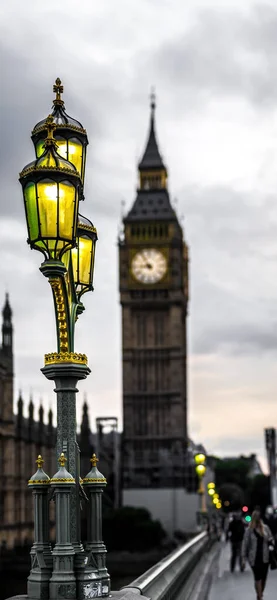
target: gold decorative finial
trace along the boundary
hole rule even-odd
[[[53,133],[56,128],[56,124],[55,124],[53,115],[49,114],[45,122],[47,129],[47,138],[45,139],[44,146],[42,147],[46,148],[48,146],[54,146],[56,150],[58,147],[57,143],[53,136]]]
[[[67,462],[67,460],[63,452],[60,454],[60,458],[59,456],[58,461],[61,467],[64,467],[66,462]]]
[[[91,457],[90,461],[92,465],[92,467],[96,467],[97,465],[97,463],[99,460],[96,456],[95,452],[92,456],[92,459]]]
[[[53,91],[56,95],[56,97],[54,100],[54,104],[57,105],[57,104],[62,105],[64,104],[64,102],[61,97],[62,92],[63,94],[63,89],[64,89],[60,79],[61,78],[57,78],[54,85],[53,86]]]
[[[41,455],[38,455],[38,457],[36,461],[35,461],[39,469],[43,467],[42,466],[44,462],[44,461]]]

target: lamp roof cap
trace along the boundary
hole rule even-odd
[[[39,171],[48,171],[59,170],[68,174],[79,177],[79,174],[74,164],[68,161],[59,155],[57,151],[58,146],[56,141],[53,136],[53,133],[56,128],[56,125],[54,121],[53,115],[49,115],[46,120],[47,132],[47,136],[45,140],[44,147],[45,148],[43,154],[38,158],[25,166],[20,174],[20,178],[22,178],[30,172]]]
[[[64,101],[61,96],[63,92],[63,85],[61,84],[61,80],[57,78],[53,87],[53,91],[56,95],[56,96],[53,102],[53,107],[52,114],[55,124],[57,128],[64,128],[72,130],[80,133],[84,135],[86,139],[86,143],[88,143],[86,131],[81,123],[77,120],[70,116],[66,113],[65,108]],[[38,122],[34,127],[32,132],[32,136],[34,136],[41,131],[47,129],[47,117]]]

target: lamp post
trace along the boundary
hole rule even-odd
[[[45,258],[39,269],[49,281],[53,295],[56,320],[57,350],[45,355],[45,365],[41,370],[47,379],[54,381],[57,398],[57,443],[56,450],[61,469],[67,468],[67,486],[59,488],[62,483],[57,477],[51,480],[52,489],[56,489],[54,497],[68,498],[68,511],[58,510],[56,502],[56,528],[64,544],[74,549],[73,572],[62,586],[64,558],[59,554],[53,556],[54,563],[51,583],[48,591],[43,590],[43,598],[68,599],[76,598],[80,600],[86,596],[86,585],[93,578],[87,564],[87,556],[81,541],[80,522],[80,497],[86,497],[80,476],[80,454],[76,434],[76,397],[78,381],[86,378],[90,372],[85,354],[76,353],[74,346],[74,330],[78,316],[85,310],[82,301],[84,293],[93,289],[93,272],[97,232],[91,221],[79,214],[79,204],[84,198],[84,182],[86,149],[88,141],[86,132],[81,124],[67,115],[61,95],[64,90],[58,78],[53,89],[56,94],[52,114],[36,125],[32,133],[37,158],[20,172],[20,182],[22,186],[28,233],[28,242],[31,248],[42,252]],[[105,591],[101,586],[101,572],[99,576],[99,597],[107,594],[107,575],[105,571]]]
[[[196,464],[195,469],[199,479],[199,487],[198,492],[200,500],[200,511],[202,515],[206,514],[207,510],[206,505],[206,501],[205,490],[203,482],[203,478],[206,472],[206,465],[205,467],[206,458],[205,454],[201,453],[199,453],[194,456],[195,464]]]

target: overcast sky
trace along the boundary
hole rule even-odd
[[[79,413],[85,391],[88,396],[92,425],[97,415],[121,417],[121,330],[119,301],[117,240],[123,199],[126,211],[134,201],[137,178],[137,162],[145,146],[149,120],[149,90],[154,84],[157,95],[157,128],[160,147],[169,169],[171,200],[177,199],[177,211],[182,221],[190,255],[189,361],[189,432],[195,441],[204,443],[210,453],[231,454],[256,452],[264,456],[264,426],[277,426],[276,373],[277,347],[277,8],[275,0],[258,3],[247,0],[110,0],[49,0],[45,3],[34,0],[2,0],[0,7],[1,85],[1,140],[0,301],[9,290],[14,316],[15,340],[15,398],[21,387],[25,400],[32,393],[37,406],[41,397],[46,408],[56,406],[52,385],[40,373],[45,352],[55,351],[55,325],[50,286],[39,271],[40,254],[28,248],[22,195],[17,173],[35,157],[29,135],[35,123],[49,114],[53,100],[52,85],[57,76],[62,79],[67,112],[82,122],[89,135],[84,213],[94,221],[99,233],[95,274],[95,293],[85,295],[86,312],[77,322],[76,351],[87,353],[92,373],[88,380],[80,384]]]

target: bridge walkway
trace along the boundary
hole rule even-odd
[[[251,570],[248,564],[245,572],[241,573],[237,564],[236,571],[233,573],[230,572],[230,545],[222,541],[222,545],[220,554],[218,567],[214,576],[212,585],[209,596],[209,600],[239,600],[253,600],[257,597],[254,590],[253,575]],[[270,571],[269,569],[268,580],[264,595],[264,600],[276,600],[277,596],[277,571]]]

